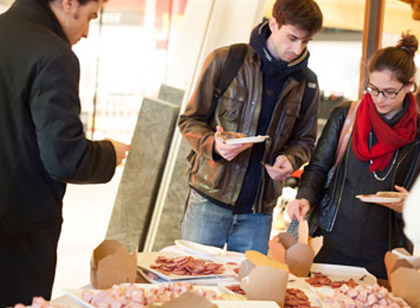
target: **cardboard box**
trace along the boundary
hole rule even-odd
[[[404,248],[399,248],[387,252],[384,259],[388,276],[388,280],[394,295],[400,297],[405,300],[408,304],[414,308],[420,308],[420,298],[419,294],[420,290],[420,257],[411,256]]]
[[[238,277],[240,282],[241,288],[246,292],[246,297],[250,300],[266,300],[275,301],[283,307],[288,279],[288,266],[285,264],[272,259],[256,251],[245,251],[246,260],[241,263]]]
[[[322,246],[323,241],[322,237],[313,238],[309,241],[307,220],[303,220],[299,225],[298,235],[299,239],[297,240],[289,233],[280,233],[269,241],[269,250],[268,255],[275,260],[286,263],[289,267],[291,273],[299,277],[307,277],[310,272],[314,257],[318,253]]]
[[[115,284],[126,283],[133,283],[136,281],[137,267],[137,260],[135,255],[128,253],[121,243],[115,240],[104,240],[93,252],[90,264],[91,269],[90,274],[90,278],[92,286],[98,289],[106,289],[111,287]]]

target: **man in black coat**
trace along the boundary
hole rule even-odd
[[[62,201],[67,183],[104,183],[111,179],[117,166],[125,157],[127,145],[113,140],[94,141],[86,140],[79,117],[80,103],[78,94],[79,72],[79,61],[70,47],[88,34],[90,20],[96,18],[101,5],[101,0],[16,0],[9,10],[0,16],[0,211],[0,307],[15,305],[18,301],[28,305],[35,295],[50,299],[56,264],[56,250],[62,222]]]

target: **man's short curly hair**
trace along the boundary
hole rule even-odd
[[[283,25],[290,25],[295,26],[305,31],[311,35],[316,33],[320,31],[322,27],[323,19],[323,15],[318,5],[315,1],[311,0],[277,0],[273,7],[272,15],[276,20],[278,24]]]

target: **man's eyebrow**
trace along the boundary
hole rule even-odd
[[[309,41],[313,39],[313,37],[311,36],[300,37],[295,35],[296,34],[289,33],[289,37],[296,40]]]

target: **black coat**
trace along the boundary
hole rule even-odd
[[[8,11],[0,16],[0,201],[0,307],[16,304],[12,301],[22,301],[27,304],[31,297],[39,294],[49,298],[54,275],[56,247],[61,227],[62,217],[62,201],[67,183],[104,183],[111,179],[115,171],[116,161],[114,148],[109,141],[94,142],[86,139],[79,116],[80,104],[78,93],[79,75],[79,62],[72,50],[69,42],[54,14],[44,0],[17,0]]]

